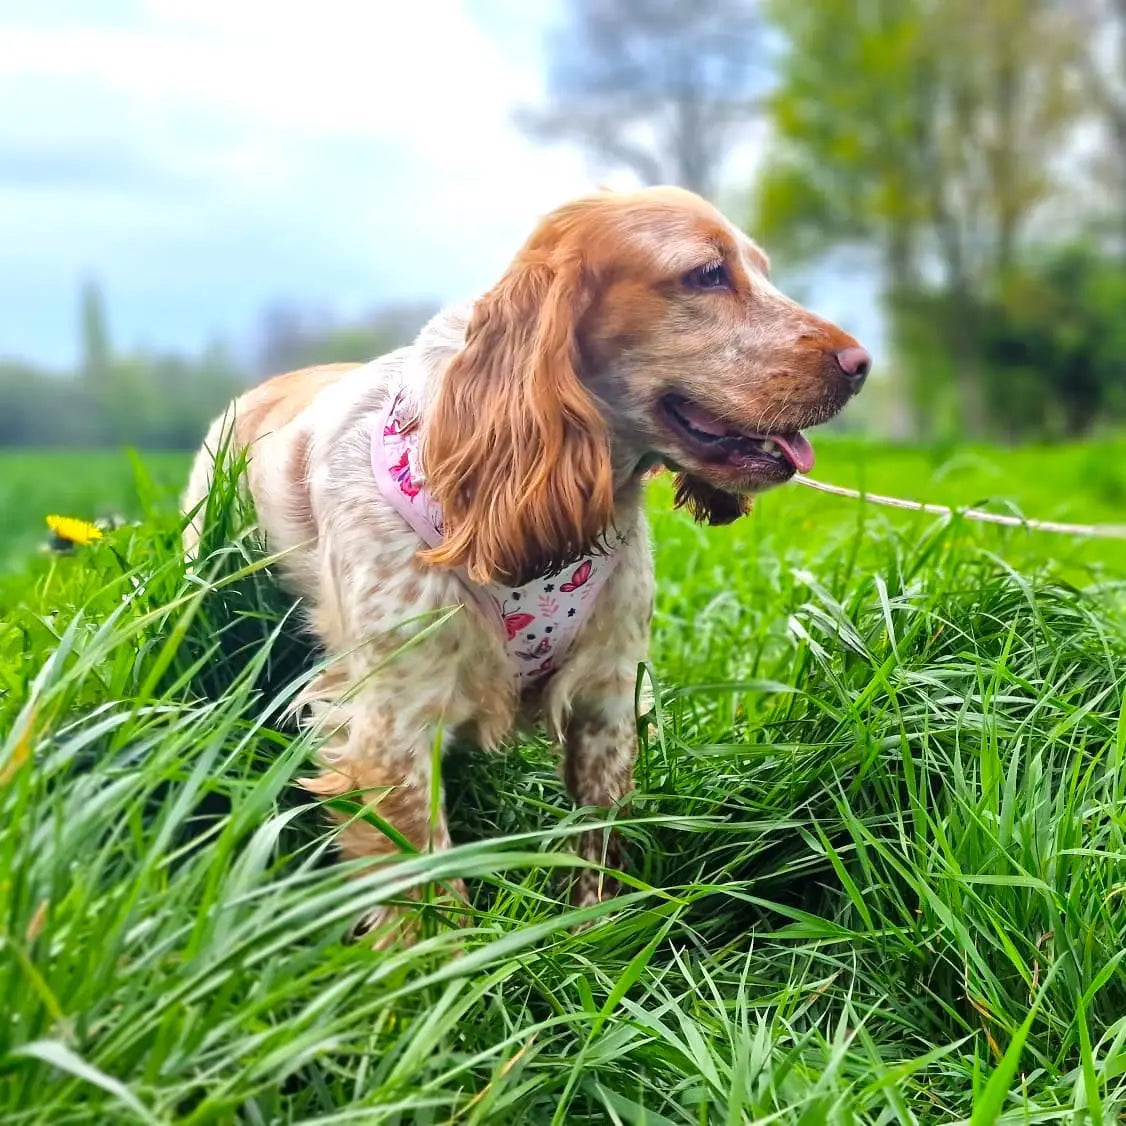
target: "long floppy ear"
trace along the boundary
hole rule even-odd
[[[577,374],[576,325],[592,301],[592,287],[578,259],[560,264],[528,252],[514,263],[500,283],[476,303],[467,331],[465,347],[449,363],[425,417],[421,452],[427,487],[443,509],[444,543],[422,554],[427,561],[440,566],[463,566],[475,582],[499,579],[514,585],[558,568],[599,547],[613,518],[613,488],[607,425]]]
[[[697,522],[712,525],[726,525],[751,511],[752,502],[749,496],[727,492],[714,487],[699,477],[681,473],[676,476],[674,507],[687,509]]]

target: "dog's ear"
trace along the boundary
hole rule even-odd
[[[675,479],[675,494],[674,507],[687,509],[697,522],[712,525],[722,525],[730,523],[751,511],[752,499],[746,495],[729,493],[713,486],[701,478],[680,472]]]
[[[443,373],[424,422],[421,454],[428,489],[442,508],[445,541],[422,556],[434,565],[464,567],[475,582],[502,580],[513,585],[562,566],[599,545],[613,518],[613,489],[608,427],[578,374],[576,327],[593,299],[593,284],[579,260],[557,262],[551,256],[524,252],[497,286],[476,303],[467,330],[465,344]]]

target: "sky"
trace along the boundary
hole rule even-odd
[[[628,187],[628,177],[591,166],[577,150],[536,146],[512,124],[516,108],[536,102],[543,89],[543,34],[560,15],[555,0],[0,0],[0,353],[66,369],[77,359],[77,293],[84,278],[96,278],[104,288],[114,345],[196,352],[218,337],[246,350],[265,306],[282,300],[348,317],[385,303],[452,302],[476,295],[494,282],[539,215],[601,183]],[[878,332],[870,289],[826,274],[802,295],[856,332]],[[732,156],[731,168],[744,185],[759,156],[760,139]]]

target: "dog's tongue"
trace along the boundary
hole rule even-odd
[[[807,474],[814,466],[814,451],[809,441],[799,431],[788,435],[772,434],[761,436],[773,440],[787,457],[798,472]],[[738,435],[739,431],[732,431],[728,425],[690,401],[686,401],[677,408],[686,421],[696,430],[719,438]]]
[[[806,474],[813,468],[815,460],[814,450],[810,442],[799,431],[789,435],[772,434],[770,437],[785,454],[798,472]]]

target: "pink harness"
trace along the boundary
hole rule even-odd
[[[534,685],[558,669],[612,571],[623,539],[607,555],[584,556],[556,574],[546,575],[518,587],[473,583],[462,570],[457,575],[473,602],[501,633],[514,676],[521,688]],[[419,428],[411,423],[418,417],[404,389],[390,401],[372,433],[371,460],[375,480],[383,496],[389,501],[428,546],[437,546],[443,539],[442,513],[425,487],[418,454]]]

